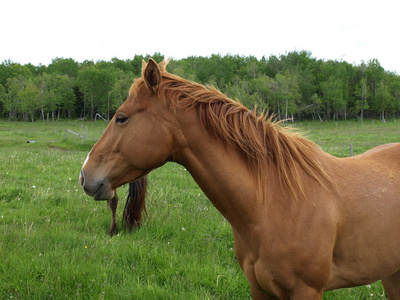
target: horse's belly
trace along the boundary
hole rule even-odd
[[[389,260],[378,266],[375,261],[370,265],[368,261],[364,261],[363,264],[359,263],[345,265],[345,263],[335,264],[334,262],[333,264],[330,276],[328,281],[324,288],[325,291],[341,288],[359,286],[369,284],[388,277],[393,274],[400,270],[400,261],[397,257],[397,261],[393,260]],[[392,265],[391,261],[394,263]]]
[[[369,284],[387,277],[395,273],[400,270],[400,229],[400,205],[396,209],[376,217],[372,212],[368,221],[365,219],[354,222],[346,229],[335,245],[330,278],[326,286],[326,290],[338,288]]]

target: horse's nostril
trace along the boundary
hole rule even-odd
[[[81,170],[80,175],[80,176],[79,180],[82,187],[84,186],[85,182],[85,178],[83,170]]]

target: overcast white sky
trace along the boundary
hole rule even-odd
[[[362,0],[277,0],[269,1],[204,0],[200,1],[180,0],[116,0],[112,1],[94,0],[11,0],[5,0],[0,3],[0,62],[7,59],[24,64],[28,63],[48,65],[56,57],[72,58],[80,62],[86,60],[111,60],[114,56],[123,59],[133,58],[135,54],[151,54],[159,52],[167,57],[178,59],[190,56],[208,56],[212,54],[253,55],[258,57],[283,54],[295,50],[311,50],[313,57],[320,59],[343,60],[355,64],[377,58],[385,69],[400,74],[400,2],[396,0],[382,0],[378,1]]]

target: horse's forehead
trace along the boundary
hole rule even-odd
[[[129,90],[129,97],[135,97],[137,94],[138,93],[137,88],[135,85],[136,84],[132,84]]]
[[[131,96],[136,97],[139,93],[141,89],[142,89],[144,85],[144,81],[142,77],[135,79],[133,83],[130,88],[129,92],[129,96]]]

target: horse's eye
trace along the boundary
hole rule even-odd
[[[123,115],[117,115],[115,121],[116,119],[116,123],[122,124],[126,122],[128,119],[128,117],[126,117]]]

